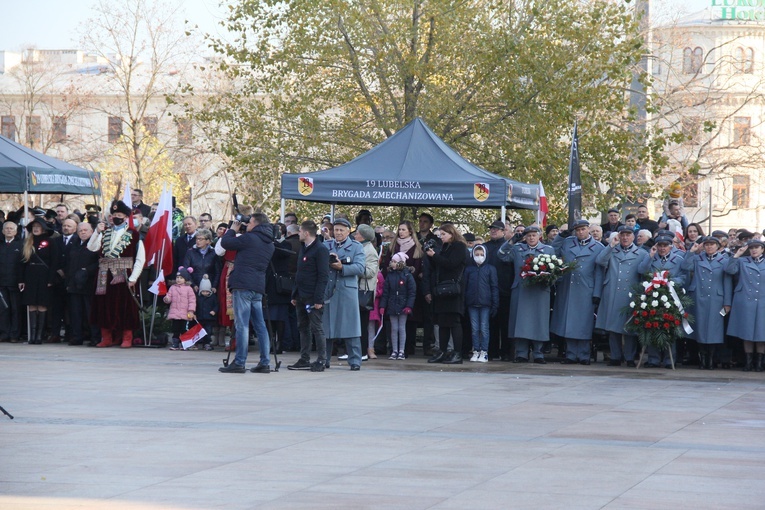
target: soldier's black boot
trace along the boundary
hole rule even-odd
[[[699,365],[699,369],[705,369],[707,361],[706,356],[706,346],[700,345],[699,346],[698,353]]]
[[[745,365],[743,369],[743,371],[748,372],[752,371],[753,367],[753,363],[752,362],[753,358],[753,354],[751,353],[745,353]]]
[[[36,344],[37,328],[37,317],[38,311],[30,311],[28,314],[29,327],[29,331],[28,344],[32,345]]]
[[[756,353],[755,357],[756,359],[754,369],[757,372],[762,372],[764,368],[763,365],[763,360],[764,356],[763,353]]]
[[[42,344],[45,330],[46,322],[46,317],[47,311],[38,311],[37,320],[36,344]]]
[[[710,370],[714,369],[715,365],[714,364],[714,359],[715,345],[708,345],[707,348],[707,357],[706,361],[707,363],[705,367],[705,368]]]

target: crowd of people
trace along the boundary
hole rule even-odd
[[[500,219],[487,226],[485,235],[463,232],[454,222],[439,222],[425,209],[414,224],[405,220],[392,229],[376,224],[368,209],[352,217],[327,215],[318,223],[287,212],[282,223],[271,223],[264,213],[252,213],[213,228],[211,215],[179,216],[173,244],[173,270],[160,306],[168,322],[169,349],[227,349],[236,355],[220,372],[244,373],[253,328],[260,358],[251,372],[270,373],[271,350],[300,352],[298,360],[287,368],[320,372],[329,368],[335,355],[355,371],[368,359],[402,360],[415,355],[418,344],[428,363],[455,364],[496,361],[544,364],[554,358],[565,364],[591,364],[602,350],[607,366],[635,366],[640,348],[635,335],[626,332],[631,292],[652,273],[667,270],[675,286],[692,296],[693,331],[671,346],[671,353],[648,347],[646,368],[671,367],[673,359],[705,369],[740,367],[747,371],[763,371],[765,335],[758,332],[765,320],[765,301],[758,292],[765,279],[763,234],[742,229],[705,233],[702,225],[687,222],[681,202],[667,201],[661,218],[652,221],[644,204],[631,215],[612,208],[601,226],[580,219],[571,225],[515,225]],[[3,223],[4,242],[0,252],[0,341],[35,344],[65,342],[75,345],[130,347],[150,340],[140,338],[142,314],[152,296],[146,293],[156,278],[156,267],[147,268],[143,243],[154,208],[143,203],[141,190],[133,190],[131,204],[114,200],[104,216],[95,204],[71,213],[63,202],[50,210],[13,211]],[[551,286],[526,284],[522,272],[530,257],[553,255],[576,266]],[[197,323],[205,333],[188,348],[182,338]]]

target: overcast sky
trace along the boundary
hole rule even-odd
[[[89,17],[92,0],[8,0],[2,8],[3,27],[0,31],[0,50],[17,50],[23,46],[31,44],[40,49],[71,49],[79,47],[78,26]],[[203,31],[217,33],[216,22],[221,20],[226,10],[219,7],[220,0],[181,0],[182,8],[185,12],[185,19],[200,26]],[[657,16],[670,16],[698,11],[710,5],[712,0],[665,0],[659,3],[654,0],[651,5]]]

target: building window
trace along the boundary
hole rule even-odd
[[[733,175],[732,206],[735,208],[749,208],[749,196],[750,180],[748,175]]]
[[[698,182],[691,182],[684,185],[683,190],[683,202],[684,206],[689,207],[698,207]]]
[[[734,124],[733,141],[734,145],[749,145],[751,138],[751,117],[734,117]]]
[[[190,145],[192,142],[192,122],[188,119],[177,119],[177,141],[179,145]]]
[[[734,60],[733,65],[736,73],[749,74],[753,74],[754,70],[754,49],[739,47],[734,50]]]
[[[108,143],[117,143],[122,135],[123,134],[122,125],[122,119],[119,117],[108,117]]]
[[[28,145],[34,148],[40,146],[42,141],[41,119],[40,116],[26,116],[26,136]]]
[[[142,124],[146,132],[146,135],[156,138],[158,133],[158,120],[156,116],[147,116],[142,119]]]
[[[53,143],[65,143],[67,140],[67,119],[62,116],[54,116],[52,120],[52,139]]]
[[[686,74],[695,74],[700,72],[703,61],[703,50],[700,46],[693,49],[686,47],[683,53],[683,72]]]
[[[3,116],[0,120],[0,134],[5,137],[15,142],[15,135],[16,131],[15,118],[14,116]]]
[[[684,143],[689,144],[693,144],[698,142],[697,138],[699,133],[701,122],[699,117],[687,117],[682,119],[682,134],[684,135],[685,139]]]

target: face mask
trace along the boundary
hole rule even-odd
[[[136,218],[134,218],[133,221],[133,225],[136,229],[137,228],[140,226],[140,221]]]
[[[112,222],[115,226],[119,226],[123,224],[125,221],[125,219],[123,218],[114,217],[112,220]]]
[[[485,256],[481,255],[478,255],[474,257],[475,262],[479,265],[483,264],[485,261]]]

